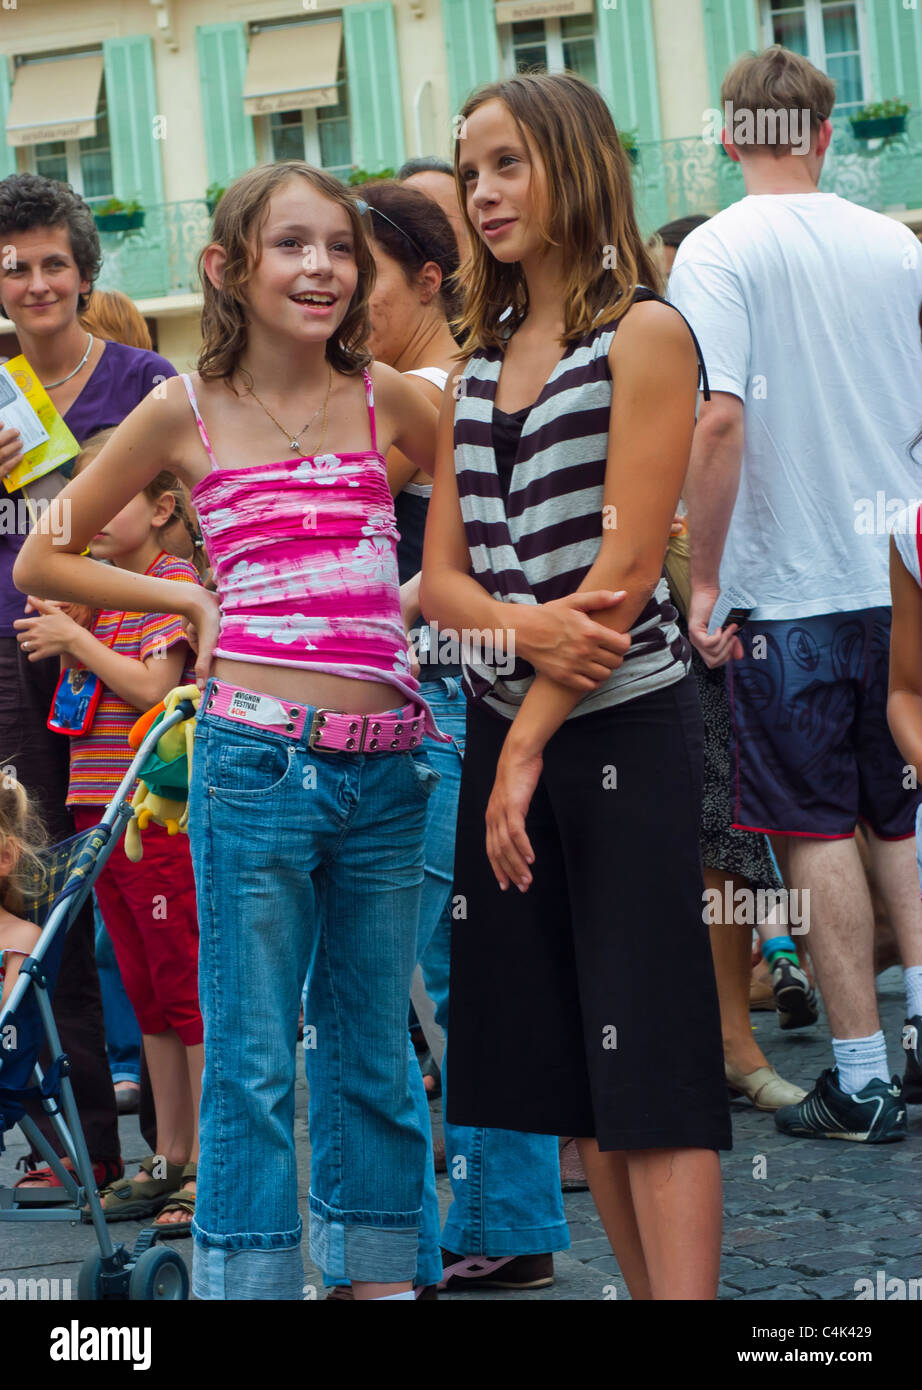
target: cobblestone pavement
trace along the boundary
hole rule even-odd
[[[745,1100],[733,1104],[734,1150],[723,1157],[725,1223],[720,1298],[728,1300],[854,1300],[858,1279],[870,1279],[876,1288],[878,1271],[908,1281],[922,1276],[922,1107],[910,1110],[910,1138],[899,1144],[880,1146],[790,1139],[779,1134],[770,1115],[757,1113]],[[596,1300],[628,1297],[588,1193],[575,1193],[564,1198],[573,1245],[555,1257],[556,1279],[552,1288],[514,1295],[485,1290],[444,1297],[459,1299]],[[45,1277],[71,1281],[74,1297],[79,1264],[95,1248],[91,1228],[65,1223],[21,1224],[0,1229],[0,1275],[9,1278]],[[831,1063],[825,1019],[810,1029],[782,1034],[773,1014],[752,1014],[757,1040],[782,1076],[809,1088],[821,1069]],[[893,969],[879,977],[878,990],[892,1068],[903,1074],[903,1057],[899,1043],[904,1004],[899,970]],[[306,1216],[309,1153],[304,1082],[299,1083],[296,1135],[301,1175],[302,1213]],[[130,1168],[146,1152],[133,1116],[120,1120],[124,1156]],[[17,1130],[0,1160],[0,1185],[13,1181],[15,1160],[24,1150]],[[305,1238],[306,1297],[323,1297],[320,1275],[309,1260]],[[121,1223],[113,1228],[118,1239],[130,1243],[142,1226],[136,1223]],[[447,1177],[438,1181],[443,1212],[450,1200]],[[191,1241],[181,1238],[174,1246],[191,1263]],[[440,1124],[438,1106],[433,1107],[435,1124]]]

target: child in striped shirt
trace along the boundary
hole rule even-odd
[[[103,1192],[103,1208],[109,1219],[146,1219],[153,1215],[174,1234],[189,1234],[198,1146],[197,1121],[203,1062],[203,1028],[197,988],[198,930],[193,872],[187,839],[152,823],[145,832],[143,861],[130,863],[121,845],[116,846],[96,884],[97,900],[112,941],[125,987],[141,1029],[157,1119],[157,1155],[145,1160],[137,1177],[118,1181]],[[140,713],[155,705],[171,688],[194,679],[180,616],[98,610],[90,628],[84,627],[54,602],[29,598],[37,616],[17,621],[18,636],[31,661],[59,653],[63,668],[80,664],[104,683],[89,732],[71,739],[71,774],[67,800],[78,833],[97,823],[133,758],[127,735]],[[183,493],[174,475],[163,472],[117,514],[90,544],[91,557],[125,570],[186,583],[200,582],[194,565],[165,551],[161,534],[177,515],[189,526]],[[75,473],[90,465],[104,439],[92,440],[76,462]]]

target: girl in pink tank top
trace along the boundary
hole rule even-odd
[[[195,1293],[203,1298],[304,1298],[293,1130],[295,1033],[301,989],[307,974],[304,1044],[311,1100],[312,1171],[309,1204],[312,1257],[329,1279],[350,1279],[356,1299],[413,1297],[429,1121],[420,1069],[409,1064],[406,1025],[421,884],[427,797],[437,779],[420,744],[424,731],[440,736],[417,692],[400,615],[394,511],[383,457],[393,445],[431,472],[436,432],[436,410],[400,374],[370,360],[365,345],[374,266],[356,199],[333,177],[295,161],[251,169],[229,188],[216,211],[213,240],[201,255],[204,335],[197,376],[158,386],[115,433],[87,479],[77,477],[62,496],[72,523],[66,546],[36,530],[22,552],[15,582],[30,593],[128,611],[179,612],[196,632],[201,699],[190,784],[190,835],[200,923],[199,991],[206,1036],[200,1155],[193,1224]],[[176,472],[193,492],[218,593],[100,566],[80,553],[116,512],[164,467]],[[310,690],[347,692],[318,710]]]

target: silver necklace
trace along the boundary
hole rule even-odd
[[[93,337],[91,333],[88,333],[88,342],[86,350],[81,360],[78,365],[73,371],[63,378],[53,383],[42,383],[45,390],[54,389],[65,383],[77,375],[86,363],[90,354],[93,343]]]

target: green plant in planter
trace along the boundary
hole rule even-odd
[[[370,182],[393,179],[395,175],[395,168],[385,168],[373,174],[365,169],[356,168],[349,174],[347,182],[351,186],[356,186]]]
[[[857,139],[888,138],[902,133],[905,129],[906,119],[911,105],[902,99],[889,99],[881,102],[868,104],[849,118],[853,133]]]
[[[205,194],[205,199],[209,214],[213,214],[218,203],[226,190],[226,186],[213,182],[207,188]]]
[[[638,138],[638,133],[636,129],[625,130],[623,129],[619,131],[619,140],[630,162],[636,165],[639,161]]]
[[[135,200],[126,203],[114,197],[109,199],[94,209],[94,217],[101,231],[130,230],[144,225],[145,213],[140,203]]]

